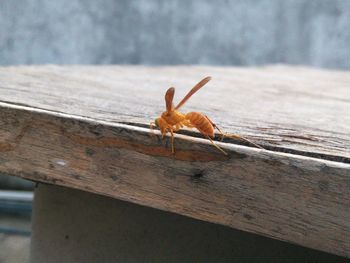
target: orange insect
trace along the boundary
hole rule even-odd
[[[189,98],[207,83],[211,80],[211,77],[206,77],[194,86],[184,98],[180,102],[175,108],[173,104],[173,99],[175,91],[175,88],[172,87],[168,89],[165,95],[166,111],[162,113],[163,114],[154,121],[156,122],[151,122],[150,127],[152,131],[155,124],[160,130],[163,138],[168,131],[171,135],[171,141],[172,153],[175,154],[174,143],[174,132],[175,132],[184,127],[195,128],[204,136],[219,150],[224,154],[227,155],[225,151],[213,142],[212,138],[216,137],[215,136],[214,129],[216,128],[222,136],[223,140],[224,136],[242,139],[262,149],[262,147],[240,136],[232,134],[225,134],[205,115],[201,113],[196,112],[192,112],[185,114],[178,112],[179,108],[184,105]]]

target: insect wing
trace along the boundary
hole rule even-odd
[[[189,92],[175,108],[176,110],[178,109],[185,104],[188,99],[201,88],[207,83],[211,80],[211,77],[206,77],[194,86]]]
[[[175,88],[172,87],[168,89],[165,95],[166,109],[168,111],[174,110],[173,109],[173,99],[175,91]]]

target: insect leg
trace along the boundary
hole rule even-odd
[[[251,141],[246,138],[239,135],[235,134],[224,133],[221,129],[206,116],[206,117],[208,120],[213,126],[215,128],[219,131],[222,137],[221,136],[221,141],[223,141],[224,137],[233,138],[239,139],[247,142],[259,148],[264,149],[264,148],[257,144]]]
[[[212,126],[218,130],[221,136],[221,141],[223,141],[225,135],[223,131],[220,129],[219,128],[219,127],[208,118],[209,117],[205,115],[205,116],[207,119],[212,125]]]
[[[219,132],[221,136],[221,140],[222,142],[225,136],[225,133],[220,129],[219,128],[216,124],[212,123],[213,127],[217,129]]]
[[[171,140],[172,154],[176,153],[175,152],[174,147],[174,134],[173,129],[170,129],[171,136]]]
[[[155,123],[154,122],[150,122],[150,134],[151,136],[155,136],[154,129]]]
[[[207,136],[207,137],[210,141],[214,147],[215,147],[224,154],[227,155],[228,155],[224,150],[214,143],[212,139],[211,140],[210,136]]]
[[[175,131],[177,131],[181,129],[181,125],[180,124],[176,124],[174,130]]]

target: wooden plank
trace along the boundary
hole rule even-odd
[[[350,190],[350,164],[341,163],[282,153],[278,153],[225,143],[220,144],[229,152],[229,156],[222,155],[204,140],[181,135],[177,138],[177,152],[174,157],[162,144],[160,138],[151,138],[147,129],[126,125],[95,121],[90,119],[27,108],[2,104],[1,116],[1,132],[3,136],[0,159],[0,171],[32,180],[80,189],[208,221],[217,223],[345,256],[350,256]]]
[[[208,74],[214,78],[183,107],[184,112],[198,111],[206,114],[226,131],[238,133],[253,139],[271,150],[296,153],[350,163],[350,114],[345,114],[350,112],[350,73],[297,67],[288,67],[282,66],[255,68],[185,67],[151,67],[103,66],[99,67],[83,66],[39,66],[31,67],[0,67],[0,100],[60,112],[113,122],[146,125],[164,110],[164,93],[169,86],[176,87],[175,101],[179,101],[193,85]]]
[[[294,68],[296,75],[319,75],[316,81],[324,80],[328,77],[336,92],[331,96],[324,87],[323,96],[313,100],[316,91],[306,85],[304,91],[297,95],[291,91],[290,96],[281,93],[280,109],[275,116],[261,115],[257,108],[254,113],[266,119],[253,118],[253,112],[240,110],[237,115],[229,115],[231,105],[236,107],[228,96],[215,99],[215,95],[226,94],[231,87],[222,85],[206,90],[212,100],[191,99],[191,110],[205,109],[207,114],[230,132],[239,131],[261,142],[266,147],[273,147],[273,143],[265,138],[273,138],[276,146],[305,155],[300,155],[263,150],[229,143],[218,143],[229,152],[228,156],[222,155],[204,139],[186,135],[176,135],[176,154],[171,156],[168,137],[163,143],[159,136],[150,136],[148,128],[138,127],[156,116],[163,108],[163,88],[166,81],[181,81],[180,73],[184,72],[184,79],[195,82],[210,69],[214,73],[220,72],[222,78],[231,78],[229,73],[238,72],[249,74],[252,83],[259,80],[259,76],[270,76],[272,70],[276,73],[276,79],[283,78],[282,71],[291,72],[293,68],[245,69],[197,68],[95,67],[21,67],[0,69],[0,92],[4,102],[0,103],[0,171],[28,179],[80,189],[248,231],[345,256],[350,256],[350,164],[346,163],[349,159],[349,124],[345,113],[349,104],[346,100],[347,89],[343,88],[348,78],[348,73],[332,72]],[[288,116],[288,107],[283,107],[288,98],[293,99],[296,110],[304,118],[295,122],[281,118]],[[261,93],[257,85],[246,85],[264,96],[268,87],[274,87],[272,79],[261,84],[265,91]],[[240,117],[243,126],[230,126],[233,116]],[[252,92],[261,108],[268,106]],[[281,132],[285,125],[296,134]],[[309,117],[319,112],[323,114],[319,119]],[[151,92],[140,94],[146,87],[150,87]],[[320,128],[318,124],[327,121],[328,125]],[[232,100],[244,98],[238,93]],[[310,137],[299,138],[305,131]],[[273,129],[260,129],[271,124]],[[305,93],[314,95],[305,95],[305,104],[301,95]],[[306,107],[311,102],[316,109]],[[309,154],[325,158],[310,158]],[[265,115],[272,112],[262,109]],[[253,125],[255,121],[260,122],[260,126]],[[119,77],[113,77],[113,71]],[[295,109],[289,109],[289,114]]]

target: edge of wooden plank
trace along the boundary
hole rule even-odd
[[[47,110],[42,108],[32,107],[27,105],[21,104],[16,104],[9,102],[5,102],[0,100],[0,109],[3,107],[7,108],[11,108],[19,110],[29,111],[34,113],[45,114],[68,119],[80,121],[112,127],[127,129],[134,132],[140,132],[144,133],[151,134],[149,128],[141,127],[140,124],[134,125],[131,123],[106,121],[98,119],[91,118],[86,116],[75,115],[57,111]],[[230,149],[234,150],[236,149],[247,150],[250,154],[254,152],[256,153],[267,152],[272,153],[278,156],[283,156],[288,157],[299,158],[305,160],[309,160],[320,161],[323,163],[333,164],[339,167],[350,168],[350,164],[344,162],[318,158],[313,156],[304,155],[302,151],[300,151],[300,154],[293,152],[278,151],[267,149],[259,149],[255,147],[233,143],[238,141],[234,139],[227,138],[225,142],[223,142],[216,140],[215,143],[222,147],[226,149]],[[193,137],[191,131],[185,131],[184,134],[179,133],[175,133],[175,138],[177,138],[191,141],[191,142],[204,144],[211,145],[207,139],[199,137]],[[161,136],[160,130],[154,130],[153,132],[155,136]],[[171,136],[167,133],[166,137],[168,138]],[[225,158],[224,156],[221,158]]]
[[[347,204],[350,200],[350,164],[330,161],[285,153],[274,152],[243,146],[217,142],[229,153],[229,157],[220,154],[204,139],[194,138],[184,135],[176,135],[177,154],[172,156],[168,147],[164,147],[159,137],[149,137],[149,129],[91,119],[90,118],[5,103],[0,103],[2,123],[0,129],[0,171],[27,179],[70,187],[116,198],[220,224],[345,256],[350,256],[350,209]]]

